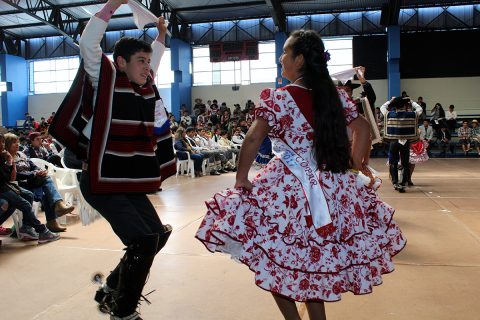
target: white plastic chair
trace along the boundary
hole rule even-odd
[[[192,178],[195,178],[194,165],[194,161],[190,158],[190,154],[188,152],[184,152],[187,154],[187,159],[183,160],[178,159],[178,156],[176,159],[176,176],[185,172],[186,172],[187,175],[191,175]],[[176,155],[176,150],[175,153]]]
[[[40,168],[47,168],[50,176],[54,182],[58,191],[66,203],[73,204],[73,200],[76,199],[78,203],[76,203],[81,222],[85,226],[91,224],[102,216],[86,201],[81,193],[79,183],[76,174],[82,170],[66,168],[62,157],[62,164],[65,168],[59,168],[44,160],[36,158],[31,158],[32,162]],[[66,216],[59,218],[62,219],[60,223],[66,224]]]
[[[59,168],[52,164],[42,159],[36,158],[29,159],[38,167],[41,169],[45,169],[48,171],[48,175],[53,181],[59,193],[64,201],[69,204],[73,205],[74,200],[77,199],[77,203],[81,205],[82,198],[80,189],[76,174],[78,171],[74,169],[64,168]],[[60,218],[60,223],[66,224],[66,216]]]

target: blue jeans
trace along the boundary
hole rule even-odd
[[[32,205],[34,196],[33,193],[23,188],[19,187],[20,191],[20,194],[18,194],[14,191],[8,188],[0,193],[0,197],[8,201],[9,205],[9,209],[5,213],[0,216],[0,224],[4,222],[14,211],[15,209],[19,209],[23,215],[23,225],[34,228],[37,233],[41,233],[46,230],[46,226],[44,225],[36,218],[32,209]]]
[[[61,196],[58,192],[51,178],[48,176],[42,186],[33,188],[28,188],[34,195],[34,201],[41,201],[44,209],[45,210],[45,214],[47,221],[56,220],[57,216],[54,210],[54,206],[56,202],[62,200]]]

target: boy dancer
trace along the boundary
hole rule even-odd
[[[113,230],[127,247],[124,257],[108,277],[105,284],[96,292],[95,299],[104,311],[108,311],[113,319],[141,319],[136,309],[151,266],[155,256],[166,243],[172,230],[170,225],[163,225],[146,194],[157,191],[162,180],[175,172],[174,165],[160,168],[163,157],[173,159],[172,143],[166,137],[170,137],[170,132],[163,132],[160,137],[154,135],[154,125],[159,108],[164,108],[153,80],[165,48],[164,43],[167,29],[163,18],[159,18],[157,25],[159,34],[151,46],[145,42],[134,38],[122,38],[115,45],[112,63],[102,52],[100,43],[110,18],[117,9],[129,0],[109,0],[101,10],[87,24],[80,41],[82,64],[70,91],[60,107],[52,124],[53,135],[80,158],[85,159],[80,186],[84,197],[110,224]],[[163,143],[169,147],[158,147]]]

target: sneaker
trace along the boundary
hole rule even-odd
[[[29,241],[38,240],[39,238],[39,234],[35,231],[33,227],[25,226],[24,224],[19,230],[19,239],[23,241]]]
[[[8,236],[12,233],[12,229],[3,227],[4,226],[0,226],[0,236]]]
[[[47,229],[45,231],[39,234],[38,241],[39,244],[45,243],[58,240],[60,237],[58,234],[54,233]]]

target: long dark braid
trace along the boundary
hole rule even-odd
[[[300,72],[306,87],[312,90],[314,117],[314,152],[318,165],[319,169],[335,172],[345,172],[350,166],[350,148],[345,117],[343,107],[336,88],[329,74],[325,57],[325,48],[323,42],[318,34],[312,30],[297,30],[291,34],[293,41],[291,47],[294,57],[303,53],[304,60],[304,64]]]

